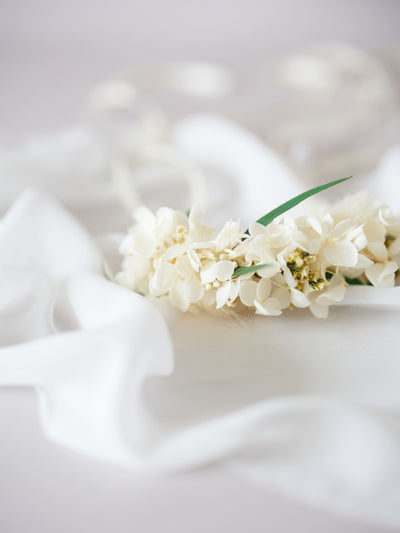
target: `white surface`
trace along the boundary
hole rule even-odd
[[[294,502],[227,472],[212,468],[167,477],[137,474],[90,460],[51,443],[45,439],[39,425],[36,395],[30,389],[0,389],[0,426],[1,440],[0,469],[1,473],[0,530],[5,533],[49,532],[70,533],[123,533],[133,531],[144,533],[210,533],[251,531],[255,533],[268,531],[310,533],[336,533],[340,530],[347,533],[383,533],[384,529],[365,525],[357,521],[347,520]]]
[[[305,3],[283,0],[278,3],[270,0],[205,1],[200,4],[193,1],[174,0],[166,2],[160,0],[124,2],[120,0],[111,4],[106,0],[71,1],[67,2],[45,0],[16,2],[5,0],[0,4],[0,58],[3,72],[0,104],[1,130],[17,133],[74,125],[81,120],[86,108],[85,98],[94,85],[117,74],[128,72],[145,62],[175,59],[207,60],[245,67],[245,75],[256,62],[270,58],[272,53],[322,41],[348,43],[379,50],[398,46],[399,3],[395,0],[309,0]],[[188,104],[197,109],[215,109],[215,103],[190,100]],[[187,99],[182,98],[178,109],[188,105]],[[242,78],[239,85],[246,87],[246,79]],[[225,102],[217,101],[218,107]]]

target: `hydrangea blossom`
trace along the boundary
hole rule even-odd
[[[256,314],[271,316],[279,315],[288,307],[309,308],[317,318],[327,318],[329,306],[341,301],[345,295],[347,285],[351,283],[371,285],[378,287],[390,287],[399,281],[400,249],[400,217],[394,217],[386,207],[377,204],[363,195],[353,195],[318,216],[304,216],[296,219],[286,216],[265,226],[254,222],[246,233],[238,221],[228,220],[219,232],[202,224],[199,209],[193,208],[189,214],[163,207],[155,215],[145,208],[140,208],[135,214],[135,223],[122,243],[120,251],[124,257],[121,271],[117,274],[116,281],[127,288],[153,298],[168,298],[171,303],[183,311],[200,307],[209,311],[253,309]]]

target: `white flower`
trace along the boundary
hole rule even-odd
[[[335,224],[334,220],[331,215],[327,214],[323,218],[321,222],[321,233],[319,236],[319,242],[320,246],[315,246],[318,236],[314,242],[314,248],[313,253],[320,254],[325,260],[327,265],[342,267],[355,267],[358,261],[358,256],[359,244],[357,240],[361,236],[361,240],[363,240],[362,234],[363,230],[362,226],[357,224],[357,222],[351,219],[342,220]]]
[[[249,307],[254,306],[256,309],[256,314],[275,316],[280,315],[283,309],[289,306],[289,294],[287,290],[278,287],[274,287],[270,279],[263,278],[258,282],[251,280],[247,280],[242,283],[239,290],[239,295],[240,299],[244,305]]]
[[[310,307],[311,312],[318,318],[326,318],[328,315],[328,310],[329,306],[334,304],[343,300],[346,291],[344,279],[339,275],[334,275],[331,279],[327,289],[320,294],[313,295],[312,300]]]
[[[243,231],[241,225],[240,220],[234,221],[230,220],[225,223],[222,229],[218,234],[216,238],[215,250],[218,253],[225,251],[230,255],[235,253],[233,249],[244,240],[247,236]]]
[[[377,287],[390,287],[394,286],[395,278],[395,272],[398,270],[399,266],[396,261],[388,261],[383,263],[376,263],[371,265],[366,268],[365,273],[367,277],[372,284]]]
[[[166,208],[160,208],[154,216],[146,207],[135,212],[135,223],[121,245],[121,252],[124,257],[121,270],[116,277],[117,282],[126,287],[154,298],[166,298],[175,306],[184,311],[199,306],[210,311],[237,307],[237,303],[254,310],[257,315],[278,316],[289,306],[303,308],[308,307],[317,318],[326,318],[330,306],[341,301],[344,297],[348,280],[355,279],[364,284],[368,282],[377,287],[392,287],[399,278],[400,250],[400,219],[362,194],[347,199],[320,216],[304,216],[294,220],[287,216],[266,226],[256,223],[251,224],[248,234],[244,232],[239,221],[228,220],[219,232],[202,224],[199,209],[193,208],[189,215]],[[253,267],[247,271],[235,274],[237,267]]]
[[[231,280],[236,264],[232,261],[223,260],[219,261],[211,261],[207,263],[201,268],[200,275],[201,282],[207,287],[208,285],[212,285],[217,288],[215,296],[216,298],[216,309],[219,309],[229,303],[231,303],[238,297],[239,286],[240,280]],[[222,285],[218,282],[224,282]]]
[[[226,260],[222,260],[220,261],[211,261],[207,263],[201,268],[200,277],[203,284],[213,283],[215,281],[219,281],[221,282],[226,281],[232,277],[235,267],[235,262]]]

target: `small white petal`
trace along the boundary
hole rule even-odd
[[[184,283],[182,280],[178,280],[174,285],[169,293],[169,299],[172,304],[177,307],[182,311],[187,311],[190,303],[185,293],[184,288]]]
[[[373,263],[374,262],[364,255],[360,253],[359,252],[357,262],[355,266],[356,269],[364,269],[373,264]]]
[[[257,274],[262,278],[270,278],[276,274],[280,271],[280,266],[278,262],[274,261],[266,264],[268,265],[264,267],[257,271]]]
[[[258,283],[252,280],[247,280],[242,282],[239,290],[239,297],[243,304],[249,307],[254,305],[254,300],[256,299],[256,295]]]
[[[231,281],[227,281],[221,285],[217,290],[216,295],[216,308],[218,309],[224,306],[228,301],[230,293],[231,287]]]
[[[277,316],[282,314],[282,311],[280,307],[280,302],[276,299],[271,297],[262,304],[255,300],[256,314],[268,316]]]
[[[184,293],[186,297],[190,303],[195,303],[201,300],[204,294],[204,288],[202,284],[199,279],[194,278],[184,280],[183,289]]]
[[[231,282],[230,283],[230,288],[229,301],[231,302],[235,301],[238,297],[241,283],[241,279],[240,278]]]
[[[355,238],[354,238],[353,242],[357,249],[357,250],[361,250],[365,248],[367,246],[368,242],[368,241],[364,232],[362,230],[359,235]]]
[[[185,254],[178,257],[175,264],[176,272],[184,279],[188,279],[186,278],[192,277],[195,271],[192,266],[189,260],[188,255]]]
[[[337,302],[342,301],[345,295],[346,289],[344,280],[340,276],[334,275],[330,281],[328,287],[325,292],[320,295],[316,298],[315,302],[320,305],[330,305]]]
[[[250,260],[254,259],[258,259],[262,262],[269,262],[274,260],[271,250],[269,242],[267,242],[264,235],[256,235],[248,244],[249,251],[246,254],[246,259]],[[246,240],[242,243],[245,244]]]
[[[320,305],[314,302],[310,306],[310,310],[316,318],[322,319],[326,319],[328,317],[329,311],[329,306],[327,305]]]
[[[231,278],[235,268],[235,263],[231,261],[225,260],[221,260],[216,263],[216,268],[215,266],[216,272],[216,279],[222,282],[227,280]]]
[[[344,240],[340,240],[327,245],[324,250],[324,255],[327,260],[331,265],[336,266],[345,266],[352,267],[356,265],[358,258],[358,253],[356,247],[351,242]]]
[[[290,299],[291,303],[296,307],[303,308],[309,307],[310,303],[308,299],[305,295],[305,294],[300,291],[296,289],[291,289],[290,294]]]
[[[151,290],[151,294],[155,296],[164,294],[169,291],[172,287],[176,278],[176,273],[174,268],[172,264],[165,262],[167,263],[162,263],[158,266],[152,279],[150,284]]]
[[[198,255],[193,249],[189,248],[187,251],[187,255],[190,263],[193,269],[198,272],[200,269],[201,262]]]
[[[265,226],[257,222],[252,222],[249,227],[249,234],[252,236],[260,235],[264,235],[265,233]]]
[[[377,287],[392,287],[394,284],[394,273],[397,271],[398,267],[397,263],[393,261],[390,261],[386,263],[376,263],[368,267],[365,271],[366,276],[373,285]]]
[[[287,285],[292,288],[295,288],[297,284],[297,282],[294,278],[292,273],[289,268],[285,265],[282,265],[282,267],[283,275]]]
[[[368,251],[379,261],[385,261],[388,257],[388,251],[383,241],[381,242],[370,242],[367,247]]]
[[[272,281],[276,287],[281,288],[285,290],[287,290],[288,286],[286,282],[286,280],[284,276],[281,272],[279,272],[271,278]]]
[[[258,301],[263,302],[270,296],[271,292],[272,284],[270,280],[271,279],[263,278],[258,283],[257,289],[256,293]]]
[[[367,222],[364,227],[364,231],[369,242],[373,242],[384,241],[386,230],[383,224],[377,219],[372,219]]]
[[[165,261],[169,261],[174,259],[181,255],[185,252],[185,247],[181,244],[177,243],[168,248],[161,258],[161,260]]]
[[[345,219],[338,223],[333,229],[330,233],[330,237],[334,240],[338,240],[344,237],[356,227],[356,225],[353,220],[349,219]]]
[[[320,235],[322,234],[322,229],[321,224],[318,220],[317,218],[310,216],[307,217],[307,222],[310,227],[317,233]]]
[[[277,299],[278,301],[279,299],[281,309],[284,309],[290,306],[290,291],[287,289],[281,288],[277,288],[275,287],[272,292],[272,297]]]
[[[282,248],[288,245],[292,241],[292,237],[291,232],[288,228],[281,224],[271,223],[266,228],[266,235],[271,247],[276,248]]]
[[[310,254],[317,254],[319,251],[321,247],[321,240],[319,239],[313,239],[309,242],[308,246],[308,250]]]
[[[214,307],[216,304],[216,290],[217,289],[213,288],[209,290],[206,290],[202,299],[201,303],[205,305],[207,307]]]
[[[214,261],[210,261],[210,262],[206,264],[202,267],[200,272],[201,282],[204,284],[211,283],[216,280],[217,272],[217,263]]]

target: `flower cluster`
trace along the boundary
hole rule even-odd
[[[346,199],[319,216],[303,216],[294,220],[286,214],[281,220],[272,222],[265,226],[255,221],[245,233],[239,221],[228,221],[218,233],[201,223],[199,210],[194,207],[189,214],[162,207],[154,216],[147,208],[140,208],[135,215],[136,222],[122,243],[121,252],[124,257],[121,271],[117,275],[116,281],[127,288],[154,298],[168,298],[171,303],[184,311],[198,307],[214,310],[250,308],[263,315],[279,315],[288,307],[309,308],[316,317],[323,318],[328,315],[329,306],[344,299],[347,284],[367,284],[379,287],[392,287],[399,278],[400,254],[400,217],[393,217],[388,208],[377,204],[363,195],[356,195]]]

